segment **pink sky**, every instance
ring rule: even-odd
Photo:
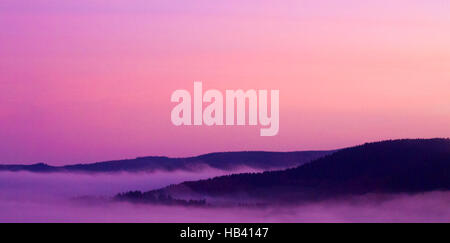
[[[427,1],[409,0],[388,1],[330,0],[299,1],[259,0],[245,1],[127,0],[1,0],[0,6],[0,163],[24,163],[43,162],[59,164],[126,158],[149,155],[184,156],[216,151],[245,150],[269,150],[278,151],[338,148],[376,140],[412,137],[450,137],[450,4],[444,0]],[[193,81],[202,81],[205,89],[280,89],[280,133],[274,137],[259,137],[259,127],[174,127],[170,120],[171,109],[170,94],[177,89],[193,90]]]

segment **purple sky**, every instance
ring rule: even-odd
[[[174,1],[122,0],[1,0],[0,6],[0,163],[25,163],[44,162],[55,164],[86,162],[151,155],[185,156],[217,151],[244,150],[273,150],[278,151],[338,148],[376,140],[412,137],[449,137],[450,111],[450,20],[448,1],[391,1],[383,0],[370,3],[353,0],[283,1],[233,1],[181,0]],[[280,132],[276,137],[259,137],[259,127],[174,127],[170,120],[171,109],[170,94],[177,89],[192,90],[194,81],[202,81],[205,89],[280,89]]]

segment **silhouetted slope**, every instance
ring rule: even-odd
[[[350,195],[359,195],[369,193],[412,193],[450,189],[450,139],[430,139],[428,140],[400,140],[372,143],[345,149],[293,169],[255,174],[243,174],[219,177],[211,179],[191,182],[186,182],[159,190],[147,192],[143,197],[157,194],[168,195],[174,198],[193,199],[236,197],[242,198],[272,200],[284,202],[319,200]]]
[[[42,163],[36,163],[38,164],[26,165],[0,165],[0,171],[24,171],[43,172],[51,172],[58,171],[58,167],[49,166],[49,165]]]
[[[334,151],[303,151],[301,152],[228,152],[207,154],[195,157],[181,158],[155,157],[143,157],[134,159],[111,161],[88,164],[80,164],[57,167],[47,165],[42,163],[31,165],[0,165],[0,171],[20,171],[43,172],[124,172],[156,171],[193,170],[199,170],[205,168],[214,168],[228,171],[232,171],[243,167],[247,167],[261,170],[282,169],[293,167],[303,164],[332,153]]]

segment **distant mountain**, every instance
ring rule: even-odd
[[[60,167],[56,167],[50,166],[46,164],[42,163],[36,163],[38,164],[26,165],[1,165],[0,163],[0,171],[23,171],[42,172],[52,172],[57,171],[61,168]]]
[[[294,203],[347,197],[353,195],[362,195],[370,193],[416,193],[450,189],[450,139],[423,139],[421,140],[399,140],[370,143],[359,146],[341,150],[319,159],[292,169],[260,173],[239,174],[198,181],[186,182],[161,189],[143,193],[139,192],[126,193],[117,195],[116,199],[124,200],[156,202],[160,199],[165,200],[180,200],[198,202],[230,201],[235,203],[252,202],[263,202]]]
[[[297,166],[332,153],[335,151],[303,151],[301,152],[234,152],[212,153],[195,157],[181,158],[157,157],[143,157],[134,159],[110,161],[87,164],[79,164],[63,166],[50,166],[42,163],[30,165],[0,165],[0,171],[20,171],[43,172],[112,172],[173,171],[177,170],[194,171],[206,168],[213,168],[232,172],[243,167],[261,170],[285,169]]]

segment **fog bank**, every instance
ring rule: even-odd
[[[5,172],[0,173],[0,222],[450,222],[450,192],[434,192],[412,195],[372,195],[344,200],[308,204],[292,207],[248,208],[205,208],[161,206],[124,203],[114,203],[102,200],[85,202],[72,199],[75,197],[89,195],[110,197],[118,192],[130,190],[149,190],[186,180],[200,179],[219,175],[225,172],[213,171],[207,173],[197,174],[187,172],[140,174],[105,174],[99,175],[52,173],[54,174],[36,174],[24,172],[17,173]]]

